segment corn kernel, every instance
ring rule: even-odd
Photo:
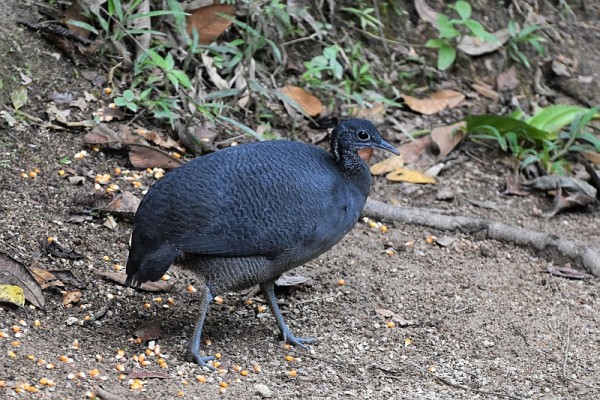
[[[14,341],[10,344],[14,347],[20,347],[21,345],[20,341]]]
[[[395,323],[392,321],[388,321],[386,324],[387,327],[389,328],[393,328],[395,327]]]
[[[90,377],[94,378],[98,376],[100,373],[101,372],[97,369],[94,369],[90,371],[89,372]]]
[[[291,370],[290,372],[289,370],[289,376],[292,378],[296,378],[298,374],[299,373],[295,370]]]
[[[224,300],[222,296],[216,296],[214,299],[214,301],[218,304],[223,304]]]
[[[178,159],[181,158],[181,154],[178,153],[178,152],[174,152],[172,153],[173,157]]]
[[[139,390],[143,388],[143,385],[140,379],[134,379],[130,386],[131,389],[134,390]]]
[[[175,302],[173,298],[169,297],[167,300],[167,303],[171,305],[173,305]]]
[[[262,369],[261,368],[258,364],[254,364],[252,367],[254,371],[258,373],[261,372]]]
[[[206,376],[202,375],[198,375],[197,377],[196,375],[196,380],[201,383],[206,383],[207,379]]]
[[[142,183],[138,181],[134,181],[133,184],[134,187],[138,188],[142,186]]]
[[[48,363],[47,365],[46,363],[46,368],[49,369],[53,369],[55,368],[55,364],[53,363]]]
[[[13,325],[11,329],[12,329],[13,333],[17,333],[21,331],[21,328],[19,326],[15,325]]]
[[[33,171],[30,171],[28,174],[28,176],[32,178],[36,178],[37,177],[37,173]]]
[[[264,305],[259,305],[261,306],[257,307],[258,312],[261,313],[265,312],[267,309],[268,308]]]
[[[408,346],[412,344],[412,339],[410,338],[406,338],[405,341],[405,346]]]
[[[194,286],[190,285],[188,285],[186,289],[189,293],[193,293],[197,292],[197,290]]]
[[[64,176],[65,175],[65,171],[61,169],[61,170],[58,171],[58,175],[60,176]]]
[[[214,356],[216,359],[221,359],[222,357],[221,353],[215,353]]]
[[[8,357],[13,358],[13,359],[17,357],[15,356],[17,356],[15,352],[11,351],[8,351],[7,353]]]
[[[41,379],[40,377],[39,384],[42,385],[47,385],[48,381],[48,379],[44,377],[42,377]]]
[[[247,370],[241,370],[240,373],[240,375],[244,376],[248,376],[249,375],[249,371]]]
[[[35,320],[34,322],[34,326],[36,327],[40,327],[41,325],[41,321],[39,320]]]
[[[104,92],[106,95],[110,95],[112,92],[112,88],[108,87],[106,87],[105,89],[104,87]]]
[[[152,300],[156,303],[160,303],[158,304],[162,303],[163,300],[162,297],[157,297]]]
[[[0,330],[0,338],[7,338],[8,336],[8,334],[4,332],[1,332]]]
[[[26,356],[28,360],[32,360],[31,361],[35,360],[35,356],[31,354],[30,354]]]
[[[437,238],[435,236],[431,235],[426,238],[426,243],[431,245]]]
[[[143,308],[147,310],[151,308],[151,304],[147,303],[146,302],[143,306]]]
[[[295,358],[294,357],[290,355],[286,355],[285,358],[286,361],[290,362],[295,360]]]
[[[123,364],[117,364],[115,367],[117,371],[122,372],[126,369],[125,368]]]
[[[339,279],[337,283],[340,287],[341,286],[345,285],[345,280],[343,279]]]
[[[227,382],[223,381],[222,380],[219,384],[220,387],[222,388],[226,388],[230,385]]]
[[[180,397],[184,397],[184,392],[182,391],[178,391],[177,396]]]

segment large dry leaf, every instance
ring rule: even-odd
[[[195,28],[198,31],[200,44],[206,45],[211,43],[216,39],[231,25],[231,21],[217,14],[224,14],[232,16],[235,16],[236,10],[235,6],[222,4],[215,4],[209,6],[201,7],[197,9],[188,11],[189,14],[186,19],[187,27],[187,32],[190,36]]]
[[[432,142],[429,147],[430,151],[434,152],[438,159],[441,159],[447,156],[461,141],[464,137],[464,129],[467,124],[463,121],[451,125],[434,128],[431,132],[431,136]],[[432,147],[435,146],[435,152]]]
[[[145,323],[144,323],[136,328],[132,335],[134,338],[138,338],[144,343],[154,340],[158,339],[160,335],[161,329],[160,324],[156,321],[150,321]]]
[[[366,119],[370,120],[373,124],[377,126],[384,123],[385,113],[386,109],[384,103],[374,103],[372,107],[368,108],[364,107],[357,107],[351,110],[351,116],[358,118]]]
[[[288,85],[281,89],[282,93],[288,97],[296,102],[302,109],[306,114],[312,117],[319,115],[323,111],[323,106],[320,100],[316,97],[300,87]]]
[[[167,149],[175,149],[181,152],[184,152],[184,150],[177,141],[168,136],[162,135],[159,133],[154,131],[150,131],[143,128],[138,128],[135,132],[150,142]]]
[[[461,93],[453,90],[442,90],[437,92],[426,98],[420,99],[407,95],[403,96],[406,104],[414,111],[416,111],[422,114],[429,115],[436,114],[448,108],[453,108],[459,105],[466,97]]]
[[[39,309],[44,309],[45,299],[41,288],[29,270],[22,264],[5,253],[0,252],[0,284],[14,285],[22,288],[26,299]]]
[[[95,127],[88,133],[84,137],[84,142],[88,144],[97,145],[105,145],[112,149],[117,150],[123,148],[124,145],[128,145],[134,143],[143,143],[142,139],[132,134],[130,128],[124,125],[119,125],[118,131],[116,131],[106,124],[101,123]]]
[[[230,84],[223,78],[219,74],[217,69],[214,65],[214,59],[203,52],[201,55],[202,62],[206,72],[213,83],[219,90],[225,90],[230,88]]]
[[[129,146],[129,159],[133,166],[140,169],[153,168],[162,168],[166,170],[171,170],[183,164],[184,163],[180,160],[159,149],[144,145],[136,144]]]
[[[435,178],[425,174],[419,171],[405,168],[399,168],[391,172],[386,175],[386,179],[395,182],[402,182],[424,184],[428,184],[436,182]]]
[[[387,173],[404,166],[404,161],[402,155],[398,156],[394,155],[382,161],[375,164],[370,167],[371,174],[376,175],[381,175]]]
[[[136,212],[141,200],[130,191],[124,191],[119,195],[107,205],[104,209],[104,211],[119,214],[124,214],[128,215],[133,216]]]

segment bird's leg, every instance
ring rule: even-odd
[[[206,367],[213,370],[216,368],[206,363],[214,358],[214,356],[200,356],[200,346],[202,330],[204,322],[208,309],[209,305],[213,298],[208,287],[205,284],[203,288],[200,292],[200,315],[197,322],[191,339],[188,345],[186,355],[186,360],[195,362],[202,367]]]
[[[275,318],[282,335],[284,342],[297,346],[301,348],[306,348],[303,343],[310,343],[315,342],[316,339],[312,338],[299,338],[294,336],[287,325],[284,320],[277,302],[274,289],[276,279],[274,279],[260,284],[260,288],[267,301],[272,312]]]

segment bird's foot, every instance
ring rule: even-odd
[[[304,345],[314,343],[317,341],[315,338],[303,338],[295,337],[294,335],[290,334],[288,335],[284,335],[284,341],[289,344],[292,345],[296,346],[302,349],[306,349],[308,348]]]
[[[201,356],[198,352],[194,352],[189,350],[186,353],[186,361],[190,362],[194,362],[199,365],[199,366],[204,368],[205,367],[209,369],[210,370],[216,370],[216,368],[212,365],[207,363],[210,361],[215,359],[215,357],[213,356]]]

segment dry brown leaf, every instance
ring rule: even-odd
[[[594,164],[599,165],[600,165],[600,153],[595,152],[591,151],[584,150],[580,152],[580,153],[584,158]]]
[[[302,109],[306,114],[312,117],[319,115],[323,111],[323,106],[320,100],[316,97],[300,87],[288,85],[281,89],[282,93],[296,102]]]
[[[216,40],[233,22],[217,14],[223,14],[235,16],[236,10],[235,6],[223,4],[215,4],[188,11],[190,15],[186,16],[187,32],[190,36],[195,28],[198,31],[200,44],[206,45],[211,43]]]
[[[33,276],[38,283],[42,289],[45,289],[52,286],[64,287],[65,285],[55,276],[52,273],[45,269],[34,267],[29,267],[30,270]]]
[[[90,22],[89,18],[85,17],[82,13],[82,8],[78,1],[73,1],[70,6],[66,8],[63,15],[63,19],[68,29],[72,32],[78,36],[82,38],[88,38],[90,34],[90,31],[81,27],[69,23],[67,22],[71,20],[78,21],[88,23]]]
[[[516,68],[513,66],[508,69],[502,72],[497,76],[496,81],[497,90],[502,91],[509,91],[513,90],[518,87],[520,83],[517,74]]]
[[[45,299],[40,286],[37,282],[33,275],[26,266],[13,258],[7,254],[0,252],[0,284],[4,284],[18,286],[22,288],[24,293],[25,299],[27,300],[40,309],[44,308]]]
[[[150,142],[164,148],[171,149],[175,149],[181,152],[184,152],[184,150],[177,141],[168,136],[162,135],[157,132],[153,131],[149,131],[143,128],[138,128],[135,132]]]
[[[351,112],[351,116],[358,118],[367,119],[371,121],[376,126],[381,124],[384,122],[385,112],[386,111],[384,103],[375,103],[372,108],[360,107],[354,108]]]
[[[133,333],[133,338],[138,338],[144,343],[149,341],[158,339],[160,335],[161,329],[160,324],[155,321],[150,321],[143,324],[136,328],[136,329]]]
[[[404,161],[402,155],[400,156],[393,155],[385,160],[375,164],[370,167],[371,174],[376,175],[381,175],[387,173],[404,166]]]
[[[453,108],[459,105],[466,97],[461,93],[453,90],[442,90],[437,92],[426,98],[420,99],[411,96],[405,95],[404,98],[405,103],[413,110],[426,115],[430,115],[438,113],[448,108]]]
[[[419,171],[405,168],[399,168],[391,172],[386,175],[386,179],[395,182],[402,182],[424,184],[432,184],[436,182],[435,178],[425,174]]]
[[[144,145],[137,144],[129,146],[129,155],[130,161],[134,167],[141,169],[152,168],[162,168],[166,170],[171,170],[183,164],[184,163],[180,160],[159,149]]]
[[[431,137],[428,135],[404,144],[400,146],[399,150],[401,154],[405,164],[413,165],[419,162],[420,167],[434,162],[434,157],[426,151],[428,147],[431,142]],[[430,159],[425,163],[418,161],[423,158],[424,155]]]
[[[66,306],[74,303],[78,303],[82,297],[82,293],[79,291],[65,291],[67,292],[63,292],[63,306]]]
[[[446,156],[459,144],[464,137],[464,129],[467,124],[463,121],[451,125],[434,128],[430,133],[433,144],[437,147],[435,154],[438,160]],[[431,151],[431,144],[430,149]]]
[[[109,212],[122,213],[134,215],[141,201],[139,198],[129,191],[124,191],[119,195],[106,206],[104,210]]]
[[[501,97],[499,93],[494,90],[486,85],[475,83],[471,85],[471,88],[483,96],[487,98],[491,99],[495,101],[500,101]]]

